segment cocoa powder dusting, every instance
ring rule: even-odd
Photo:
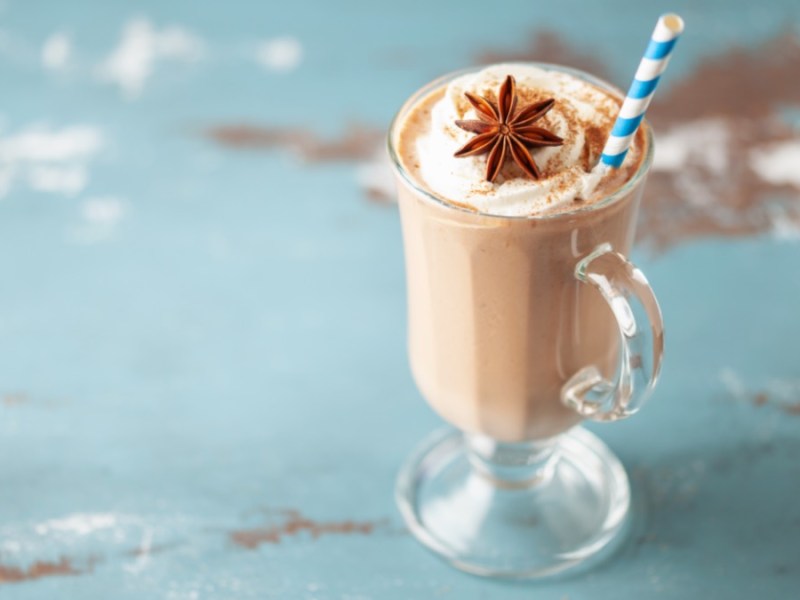
[[[163,553],[177,548],[181,544],[175,543],[168,544],[160,544],[144,546],[137,546],[128,550],[125,554],[129,556],[137,558],[142,557],[147,557]]]
[[[753,404],[757,406],[763,406],[769,402],[769,398],[767,394],[762,392],[756,394],[753,398]]]
[[[363,192],[368,202],[380,206],[390,206],[394,205],[394,197],[388,194],[382,189],[370,186],[363,186]]]
[[[797,403],[787,404],[783,406],[783,410],[787,415],[796,416],[800,416],[800,402],[795,402]]]
[[[778,397],[771,396],[767,391],[759,391],[759,392],[747,394],[747,396],[754,407],[760,408],[765,407],[769,407],[773,409],[780,410],[787,415],[792,416],[800,416],[800,401],[796,401],[789,397],[784,393],[774,394]]]
[[[357,123],[347,126],[344,133],[338,137],[330,138],[322,138],[310,131],[302,128],[273,127],[242,123],[217,125],[203,129],[203,135],[223,147],[241,150],[266,150],[279,149],[288,150],[297,154],[304,160],[311,163],[348,162],[369,159],[375,152],[385,134],[383,129]]]
[[[640,220],[639,238],[657,251],[662,251],[678,243],[696,238],[749,236],[772,231],[778,226],[800,228],[800,191],[792,185],[765,180],[753,167],[750,154],[755,150],[798,139],[798,133],[782,119],[780,111],[787,106],[800,107],[800,40],[797,35],[783,34],[760,45],[748,48],[736,47],[700,62],[687,77],[668,86],[655,97],[647,115],[656,130],[656,153],[658,166],[658,137],[681,127],[688,128],[712,121],[730,137],[718,159],[724,162],[724,172],[714,171],[708,161],[693,161],[678,170],[652,170],[645,194]]]
[[[325,535],[346,535],[353,534],[370,535],[383,521],[360,521],[349,520],[326,522],[318,522],[303,516],[298,510],[286,510],[281,512],[285,519],[281,524],[247,529],[236,530],[229,533],[229,538],[233,544],[248,549],[255,549],[264,543],[279,544],[286,536],[296,536],[301,533],[307,533],[313,540]]]
[[[29,403],[30,399],[28,395],[22,392],[14,392],[10,393],[7,393],[2,396],[2,404],[6,406],[16,406]]]
[[[754,47],[733,46],[720,54],[700,61],[689,76],[672,82],[668,88],[655,95],[647,116],[658,125],[665,125],[683,121],[707,117],[727,117],[735,119],[768,119],[774,117],[777,109],[783,105],[800,105],[800,43],[797,34],[787,32]]]
[[[576,110],[569,104],[565,102],[559,102],[558,108],[566,122],[574,124],[574,128],[570,128],[565,132],[560,132],[566,146],[572,146],[576,143],[576,139],[579,131],[583,130],[586,126],[586,122],[578,118]],[[562,159],[554,159],[547,164],[547,168],[542,168],[542,173],[543,177],[548,178],[557,175],[563,171],[568,167]],[[552,127],[546,116],[543,120],[546,127]],[[556,194],[561,193],[560,186],[555,186],[554,190]]]
[[[26,568],[22,568],[14,566],[0,565],[0,584],[17,583],[55,576],[74,576],[83,574],[91,570],[91,562],[86,569],[78,569],[74,567],[70,559],[62,557],[56,562],[40,561],[36,561]]]
[[[505,62],[546,62],[574,67],[604,78],[606,77],[607,71],[606,66],[596,59],[593,53],[585,52],[573,47],[555,31],[544,29],[531,33],[526,45],[518,44],[520,50],[513,50],[485,49],[475,57],[475,64],[491,64]]]

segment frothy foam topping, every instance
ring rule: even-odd
[[[572,75],[531,65],[499,64],[455,79],[450,82],[440,99],[432,105],[428,124],[420,121],[415,139],[408,141],[417,176],[437,195],[456,204],[469,206],[481,212],[506,216],[525,216],[554,210],[579,200],[590,200],[600,180],[600,174],[589,172],[598,159],[619,110],[620,101],[608,93]],[[515,76],[519,108],[550,98],[555,98],[555,106],[535,124],[561,137],[564,141],[562,146],[530,147],[531,153],[542,175],[537,181],[531,178],[508,158],[494,183],[486,181],[486,154],[457,158],[453,154],[475,135],[456,127],[455,120],[478,119],[477,113],[463,94],[467,91],[496,102],[498,89],[508,74]],[[621,170],[638,162],[640,153],[636,147],[629,153]]]

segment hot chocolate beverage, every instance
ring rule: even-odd
[[[392,127],[390,144],[396,161],[408,290],[409,348],[412,372],[423,395],[440,415],[461,430],[505,442],[541,440],[564,432],[584,418],[563,402],[563,387],[576,373],[590,367],[612,382],[618,369],[619,329],[606,301],[596,289],[582,284],[575,276],[576,263],[603,243],[624,254],[630,251],[642,186],[637,184],[649,152],[649,131],[641,126],[622,167],[613,171],[593,171],[619,110],[621,95],[598,81],[563,68],[517,64],[501,64],[435,82],[408,101]]]

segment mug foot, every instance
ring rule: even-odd
[[[627,476],[619,460],[596,436],[579,427],[564,434],[554,441],[546,462],[536,472],[537,476],[526,479],[498,478],[495,473],[508,474],[508,465],[496,472],[482,468],[468,437],[458,431],[449,429],[435,433],[422,443],[402,468],[397,481],[396,498],[405,523],[419,541],[458,569],[480,576],[534,579],[570,573],[593,566],[613,552],[625,536],[630,508],[630,488]]]

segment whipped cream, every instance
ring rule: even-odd
[[[524,216],[553,210],[579,200],[590,200],[603,174],[589,171],[598,159],[619,110],[619,100],[610,94],[572,75],[531,65],[515,64],[499,64],[457,78],[450,82],[442,96],[430,106],[430,114],[416,124],[416,135],[409,143],[417,176],[437,195],[456,204],[467,205],[481,212],[506,216]],[[498,89],[508,74],[515,76],[519,108],[549,98],[555,98],[555,106],[535,124],[561,137],[564,145],[552,147],[530,147],[531,154],[542,174],[538,181],[528,177],[508,156],[495,183],[485,181],[487,154],[457,158],[453,154],[475,135],[455,126],[456,119],[478,119],[477,113],[464,96],[467,91],[495,101]],[[636,164],[638,153],[634,148],[626,158],[626,164]]]

